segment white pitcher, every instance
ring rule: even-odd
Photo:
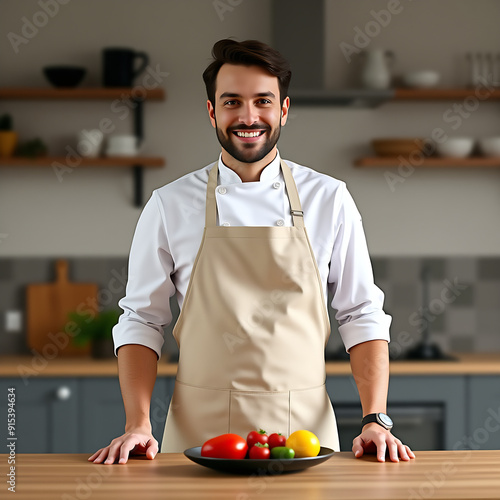
[[[390,87],[391,83],[391,74],[389,68],[389,60],[391,63],[394,59],[394,54],[392,51],[381,49],[372,49],[362,52],[365,58],[364,68],[361,75],[363,86],[370,89],[385,89]]]

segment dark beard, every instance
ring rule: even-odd
[[[218,126],[216,120],[216,135],[222,147],[234,158],[240,162],[245,163],[254,163],[263,159],[276,145],[280,136],[281,124],[280,125],[271,136],[266,136],[268,137],[264,143],[259,149],[255,149],[255,145],[250,143],[242,143],[243,150],[239,149],[231,139],[232,131],[229,130],[230,137],[226,137]],[[254,126],[252,127],[238,127],[238,130],[250,131],[254,129],[265,129],[266,135],[269,131],[269,127],[260,127]]]

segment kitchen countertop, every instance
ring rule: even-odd
[[[117,376],[117,362],[116,358],[101,360],[85,357],[57,357],[45,360],[42,356],[0,356],[0,377],[15,377],[27,372],[33,372],[42,377],[46,376],[55,377],[80,376]],[[456,354],[458,361],[390,361],[390,375],[500,375],[500,352],[498,353],[486,353]],[[326,375],[351,375],[349,361],[333,361],[326,364]],[[175,376],[177,369],[177,365],[173,363],[168,363],[162,358],[158,364],[158,375],[165,376]]]
[[[350,451],[337,453],[327,462],[301,472],[272,476],[246,476],[225,474],[202,467],[190,461],[182,454],[159,454],[151,461],[141,457],[134,457],[125,465],[100,465],[87,462],[88,454],[18,454],[15,458],[16,498],[43,500],[85,498],[113,500],[130,500],[160,498],[219,500],[262,500],[284,498],[289,500],[352,499],[455,499],[500,498],[500,451],[416,451],[417,458],[409,462],[391,462],[379,463],[373,455],[355,459]],[[7,455],[0,455],[3,472],[7,465]],[[8,486],[4,479],[2,494]]]

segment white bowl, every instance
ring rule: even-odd
[[[483,138],[478,140],[478,144],[480,152],[485,156],[490,157],[500,157],[500,137],[491,137],[489,138]]]
[[[430,70],[424,70],[420,71],[417,71],[405,73],[402,75],[403,81],[408,87],[419,88],[430,88],[435,87],[438,83],[440,79],[440,75],[438,72]]]
[[[446,142],[440,143],[436,143],[436,149],[437,153],[441,156],[448,157],[461,158],[466,157],[470,155],[474,147],[475,141],[473,138],[459,137],[450,137]]]
[[[108,148],[105,152],[106,157],[107,156],[135,156],[139,153],[137,149],[118,149]]]
[[[136,136],[126,135],[116,135],[108,138],[108,145],[111,146],[130,146],[135,147],[138,138]]]

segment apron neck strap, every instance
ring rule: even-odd
[[[291,209],[291,213],[293,221],[293,225],[297,227],[304,227],[303,214],[297,188],[289,167],[282,159],[280,163],[284,178],[286,187],[286,191],[288,196]],[[217,208],[215,194],[216,192],[218,176],[218,162],[215,162],[210,169],[206,195],[206,218],[205,227],[216,227],[216,222]]]

